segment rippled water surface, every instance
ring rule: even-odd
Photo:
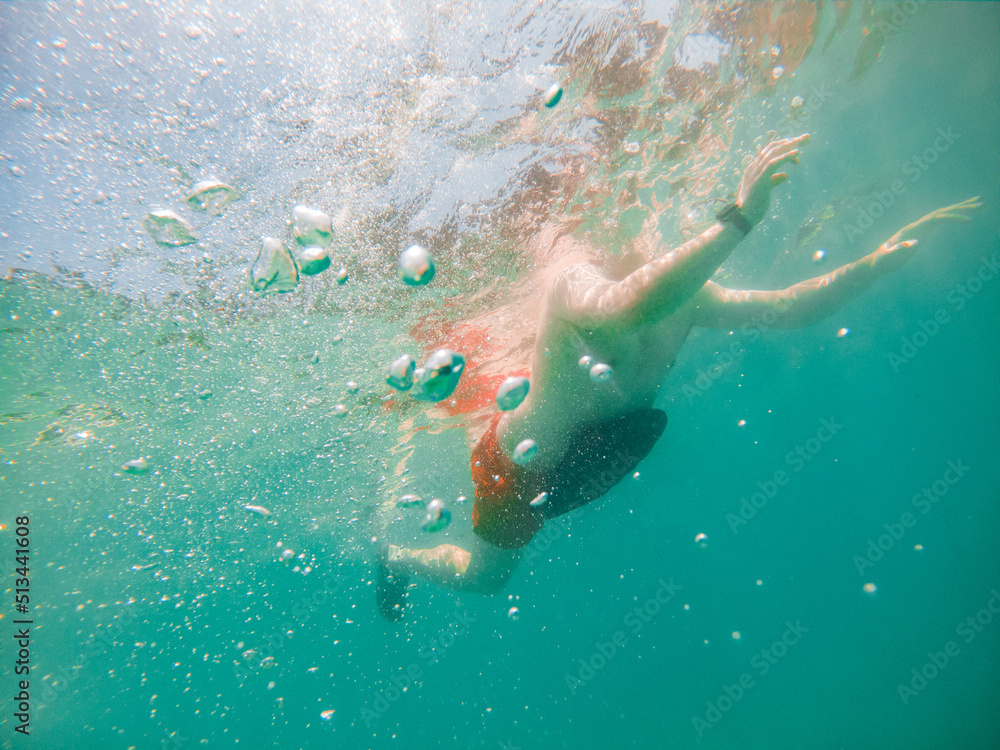
[[[0,357],[1,744],[5,748],[771,748],[998,747],[1000,624],[998,409],[1000,6],[994,3],[223,2],[8,2],[0,4]],[[904,266],[825,321],[801,330],[694,331],[661,391],[670,426],[634,476],[532,546],[503,593],[489,598],[415,583],[404,621],[385,623],[374,606],[374,554],[378,544],[466,543],[471,537],[469,450],[504,376],[526,374],[552,232],[568,232],[598,248],[607,273],[618,276],[703,230],[734,195],[745,164],[770,138],[813,134],[763,221],[714,278],[735,288],[780,288],[864,256],[900,227],[938,207],[981,196],[971,222],[943,225]],[[403,353],[422,360],[440,346],[462,352],[468,366],[453,397],[432,405],[387,387],[384,368]],[[329,270],[300,275],[289,259],[272,284],[253,268],[266,236],[296,253],[294,206],[326,213]],[[30,615],[30,736],[17,729],[15,623]],[[16,518],[30,517],[30,609],[16,612]],[[453,520],[445,531],[421,531],[422,516],[393,502],[406,492],[442,499]],[[434,255],[435,278],[421,287],[401,283],[397,257],[415,243]],[[551,85],[562,87],[558,104],[545,106]]]

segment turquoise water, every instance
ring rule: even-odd
[[[998,361],[1000,6],[990,3],[889,3],[826,5],[412,4],[86,4],[16,2],[0,5],[2,60],[0,219],[2,346],[0,553],[4,748],[408,748],[715,747],[767,748],[998,747],[1000,611]],[[632,477],[536,542],[501,596],[460,595],[417,582],[402,623],[385,623],[375,610],[373,541],[427,542],[417,517],[391,507],[401,490],[447,499],[454,521],[434,542],[470,539],[467,415],[388,396],[381,371],[398,354],[465,342],[455,324],[523,301],[518,292],[539,267],[530,239],[544,221],[581,220],[576,231],[606,249],[612,267],[646,220],[672,245],[701,230],[735,190],[745,158],[772,136],[813,135],[764,220],[716,275],[732,287],[779,288],[859,258],[905,224],[939,207],[982,196],[972,222],[943,225],[904,266],[827,320],[802,330],[694,331],[662,390],[668,431]],[[254,293],[247,274],[264,234],[295,244],[286,223],[298,203],[331,213],[333,262],[350,273],[343,287],[327,272],[280,296]],[[15,528],[30,517],[30,737],[15,732]],[[426,288],[405,288],[393,272],[397,253],[417,240],[433,250],[439,274]],[[140,223],[153,207],[173,208],[200,238],[184,248],[156,244]],[[185,206],[192,184],[211,177],[231,184],[240,196],[216,217]],[[512,371],[523,362],[481,342],[466,352],[470,388],[485,351]],[[546,110],[541,95],[554,80],[565,89],[559,105]],[[490,331],[514,340],[515,314]],[[126,473],[122,463],[143,456],[149,471]]]

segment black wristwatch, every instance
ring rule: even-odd
[[[739,231],[744,237],[752,230],[753,226],[747,218],[742,213],[737,205],[734,203],[727,206],[716,215],[717,220],[723,223],[731,225]]]

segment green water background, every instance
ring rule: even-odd
[[[824,323],[799,331],[767,331],[737,358],[695,398],[682,393],[730,347],[728,332],[697,332],[683,351],[663,404],[671,417],[667,432],[640,471],[570,522],[550,547],[522,565],[500,598],[456,595],[422,584],[411,594],[412,618],[400,626],[383,623],[375,613],[370,552],[375,500],[387,485],[394,434],[382,432],[380,365],[397,352],[404,331],[365,311],[363,286],[331,306],[284,299],[237,313],[126,303],[107,293],[62,287],[36,276],[4,284],[3,411],[15,415],[3,426],[2,524],[27,511],[32,517],[35,686],[34,736],[27,742],[13,734],[9,701],[0,716],[4,747],[88,748],[129,747],[738,747],[767,748],[996,747],[1000,626],[994,621],[967,644],[954,630],[999,590],[997,416],[999,281],[993,277],[959,310],[948,296],[999,251],[998,6],[926,3],[902,25],[869,76],[849,83],[845,69],[814,53],[796,74],[799,91],[826,84],[833,95],[802,124],[814,138],[770,218],[726,265],[726,283],[776,287],[855,259],[907,222],[937,207],[981,194],[985,204],[972,223],[944,228],[901,270]],[[471,494],[464,441],[453,431],[419,437],[415,480],[427,493]],[[906,193],[856,241],[845,234],[869,196],[905,179]],[[756,488],[783,468],[791,481],[734,535],[726,520]],[[951,639],[961,646],[947,667],[904,706],[897,688]],[[778,101],[748,101],[736,132],[793,131]],[[908,510],[918,521],[874,566],[859,575],[854,558]],[[755,683],[700,739],[692,722],[747,672]],[[926,515],[915,509],[911,497],[943,476],[950,459],[971,467]],[[888,357],[943,308],[951,318],[911,360],[894,370]],[[618,630],[629,642],[574,693],[566,682]],[[802,220],[844,195],[853,197],[809,246],[794,247]],[[672,579],[681,591],[635,634],[625,617],[655,596],[662,579]],[[844,426],[799,472],[785,457],[816,434],[825,418]],[[765,675],[753,658],[781,637],[789,621],[809,629]],[[915,181],[902,170],[949,128],[961,136]],[[70,432],[94,433],[82,446],[34,437],[57,419]],[[419,677],[375,719],[368,713],[405,673]],[[153,472],[122,477],[121,462],[148,453]],[[467,535],[468,507],[454,506],[453,540]],[[275,510],[269,521],[245,514],[241,506],[254,501]],[[5,576],[11,574],[11,528],[2,533]],[[353,408],[343,422],[328,412],[340,400]],[[348,378],[362,384],[359,397],[342,393]],[[305,559],[280,560],[279,541]],[[11,660],[4,646],[4,686],[11,685]],[[275,667],[258,666],[270,643]],[[809,258],[820,246],[828,251],[820,267]],[[0,626],[10,634],[8,593]]]

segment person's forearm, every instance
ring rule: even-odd
[[[877,279],[900,266],[906,259],[908,248],[892,252],[884,245],[877,250],[858,260],[840,267],[828,273],[793,285],[785,289],[772,291],[723,290],[724,302],[737,304],[746,303],[769,307],[778,313],[777,320],[769,327],[788,328],[809,326],[830,316],[871,286]]]

